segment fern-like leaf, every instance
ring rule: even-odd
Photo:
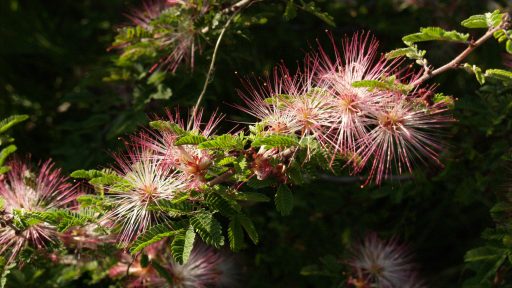
[[[212,213],[206,211],[202,211],[202,212],[190,218],[190,223],[201,237],[206,244],[219,248],[224,245],[224,237],[222,234],[222,228],[220,224],[214,217]]]

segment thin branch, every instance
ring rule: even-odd
[[[233,169],[231,169],[226,172],[220,175],[208,182],[208,185],[211,186],[222,183],[228,180],[231,176],[235,174],[235,170]]]
[[[509,15],[507,14],[503,19],[502,24],[496,27],[491,28],[481,37],[478,40],[470,42],[468,46],[464,51],[451,61],[441,67],[434,70],[427,68],[422,76],[412,83],[413,86],[417,86],[430,79],[449,70],[459,68],[463,60],[476,49],[492,37],[495,32],[505,28],[509,25]]]
[[[191,119],[195,119],[196,114],[200,104],[201,103],[204,96],[213,73],[216,57],[220,43],[224,34],[231,22],[234,17],[237,13],[234,13],[228,20],[221,31],[216,43],[212,57],[212,58],[209,69],[207,73],[205,81],[201,92],[193,108],[192,117]],[[194,121],[190,120],[187,126],[187,130],[190,130],[192,125]]]
[[[241,9],[253,3],[254,0],[243,0],[236,3],[223,11],[224,12],[234,12],[230,17],[222,29],[220,34],[216,42],[209,69],[206,75],[206,78],[201,92],[193,108],[192,117],[193,120],[197,113],[199,107],[205,94],[214,70],[216,58],[221,41],[228,27],[231,23],[234,18],[238,13]],[[189,121],[187,127],[188,131],[191,127],[193,121]]]

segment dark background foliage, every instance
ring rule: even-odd
[[[452,71],[435,79],[438,91],[457,97],[454,113],[457,119],[446,132],[448,146],[443,158],[444,168],[417,169],[414,179],[388,182],[380,187],[361,187],[359,181],[325,177],[303,187],[295,187],[296,206],[291,216],[284,217],[275,212],[271,204],[259,204],[250,210],[262,237],[262,242],[241,252],[246,273],[244,282],[253,287],[324,287],[335,284],[333,278],[301,275],[301,268],[318,263],[324,255],[343,256],[353,240],[372,230],[383,237],[397,236],[411,246],[423,276],[432,287],[458,287],[473,274],[464,267],[465,251],[481,244],[480,234],[487,227],[494,226],[488,210],[509,184],[509,152],[512,140],[512,90],[490,84],[481,89],[472,76],[462,71]],[[150,115],[161,114],[166,106],[187,108],[193,105],[201,89],[213,44],[207,41],[193,71],[181,67],[175,75],[167,76],[163,83],[173,91],[169,98],[149,97],[154,88],[140,81],[130,83],[105,81],[117,51],[107,51],[118,27],[128,21],[123,14],[141,3],[137,1],[108,0],[60,1],[2,0],[0,7],[0,119],[12,114],[29,114],[31,119],[13,131],[20,154],[30,153],[36,159],[52,158],[67,171],[108,165],[111,152],[132,132],[146,125]],[[372,31],[381,42],[381,52],[401,47],[401,37],[427,26],[438,26],[448,29],[458,28],[460,21],[471,15],[506,6],[506,1],[375,1],[325,0],[316,4],[335,18],[336,28],[330,27],[313,15],[300,11],[294,19],[288,20],[283,17],[285,1],[268,1],[255,4],[245,12],[246,19],[255,23],[243,31],[229,31],[221,47],[213,81],[209,87],[204,104],[206,111],[219,110],[227,114],[227,120],[240,121],[248,118],[227,104],[240,102],[235,89],[241,88],[240,77],[267,74],[280,60],[292,68],[319,42],[329,45],[326,29],[337,39],[357,31]],[[470,57],[469,61],[487,67],[501,66],[499,44],[488,43]],[[426,44],[432,64],[437,66],[453,58],[463,48],[455,44]],[[226,121],[222,129],[230,129],[235,123]],[[47,272],[41,276],[51,282]],[[78,280],[67,285],[80,285]]]

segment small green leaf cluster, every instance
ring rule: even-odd
[[[14,115],[0,121],[0,174],[7,173],[10,169],[9,167],[4,165],[5,162],[8,156],[15,152],[17,149],[13,143],[14,139],[5,133],[13,126],[28,119],[28,115]]]

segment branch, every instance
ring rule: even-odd
[[[222,183],[229,179],[231,176],[235,174],[235,170],[233,169],[231,169],[226,172],[220,175],[208,182],[209,187],[210,186],[213,186],[217,184]]]
[[[200,104],[204,96],[213,73],[216,57],[220,43],[224,34],[231,22],[234,17],[237,13],[234,13],[228,20],[222,29],[220,34],[217,40],[212,57],[212,58],[209,69],[207,73],[205,81],[201,92],[193,108],[192,117],[191,119],[195,119],[196,114]],[[187,130],[190,130],[192,125],[194,121],[189,121],[188,125],[187,126]]]
[[[502,22],[499,26],[491,28],[481,37],[475,41],[471,41],[468,46],[464,51],[451,61],[443,66],[432,71],[431,68],[427,68],[421,77],[416,80],[412,83],[413,86],[417,86],[430,79],[449,70],[458,68],[463,60],[476,49],[492,37],[495,32],[506,28],[509,24],[509,16],[510,15],[506,14]]]
[[[224,13],[230,12],[234,12],[230,17],[222,29],[220,34],[217,39],[213,53],[212,58],[208,72],[207,72],[205,81],[201,92],[193,108],[192,113],[192,119],[194,119],[197,113],[199,107],[205,94],[214,70],[216,58],[221,41],[228,27],[234,18],[242,8],[251,4],[255,1],[253,0],[242,0],[223,10]],[[193,121],[189,121],[187,125],[187,130],[190,130],[192,125]]]

